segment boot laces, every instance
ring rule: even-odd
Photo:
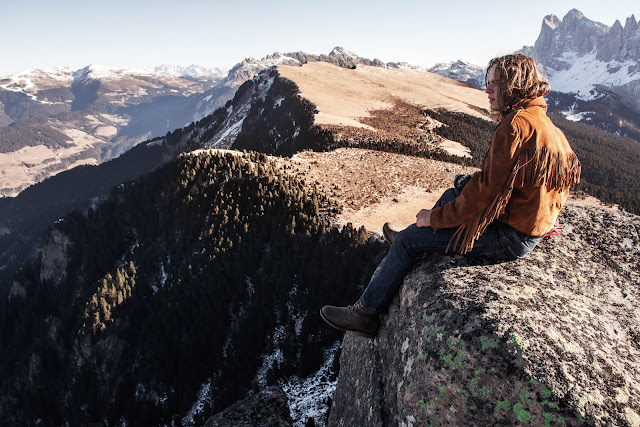
[[[348,308],[349,312],[353,312],[358,311],[362,314],[366,315],[370,315],[369,311],[363,306],[360,300],[358,300],[355,304],[348,306]]]

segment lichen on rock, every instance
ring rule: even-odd
[[[558,225],[564,227],[559,236],[545,238],[526,258],[506,263],[496,263],[457,256],[427,256],[415,264],[381,322],[381,328],[375,340],[368,340],[351,333],[345,335],[340,363],[341,369],[328,424],[340,426],[357,425],[380,426],[407,425],[509,425],[520,423],[535,425],[636,425],[640,411],[640,289],[640,217],[600,207],[570,205],[563,210]]]

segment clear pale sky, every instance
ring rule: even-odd
[[[366,58],[378,58],[384,61],[404,61],[414,65],[427,66],[459,59],[483,66],[494,56],[509,53],[526,45],[533,45],[539,34],[543,18],[550,13],[562,19],[569,10],[577,8],[589,19],[611,26],[617,19],[624,25],[627,18],[633,14],[640,20],[640,2],[636,0],[524,1],[511,2],[467,0],[440,0],[433,2],[425,0],[367,1],[332,0],[310,1],[303,0],[277,1],[134,0],[89,1],[61,0],[0,0],[0,32],[1,48],[0,77],[30,69],[63,66],[79,68],[92,64],[120,67],[136,67],[166,64],[187,66],[193,64],[214,67],[228,68],[248,57],[259,59],[271,53],[301,51],[316,54],[328,54],[334,46],[340,46]]]

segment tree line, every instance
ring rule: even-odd
[[[340,338],[340,334],[322,325],[317,310],[326,303],[353,303],[363,289],[382,256],[382,243],[361,228],[332,226],[320,212],[331,208],[326,197],[283,171],[263,154],[251,153],[236,155],[211,152],[198,155],[186,154],[139,181],[128,182],[114,189],[107,200],[83,214],[77,210],[52,226],[70,239],[65,280],[42,281],[38,265],[24,266],[14,280],[25,293],[11,295],[7,288],[0,297],[1,345],[14,350],[3,353],[0,362],[3,378],[0,397],[7,423],[41,419],[52,424],[87,424],[107,420],[111,424],[124,420],[135,425],[176,423],[191,408],[202,385],[210,381],[213,399],[207,402],[201,418],[220,410],[261,386],[255,378],[265,362],[260,355],[273,348],[276,330],[283,332],[278,342],[283,360],[268,367],[264,380],[271,383],[291,375],[302,377],[316,371],[322,362],[322,350]]]

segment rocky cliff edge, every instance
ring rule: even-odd
[[[352,333],[346,333],[340,360],[341,369],[328,424],[335,426],[488,425],[640,425],[640,237],[640,217],[602,207],[570,205],[564,209],[558,222],[563,228],[559,235],[544,239],[534,251],[521,260],[496,264],[453,256],[431,256],[415,264],[383,320],[376,340],[362,338]]]

